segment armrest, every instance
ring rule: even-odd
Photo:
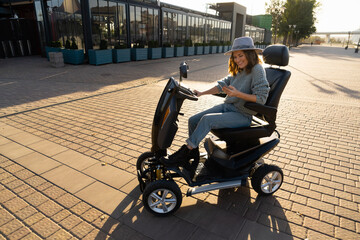
[[[214,96],[226,98],[224,97],[228,96],[224,93],[218,93],[216,94],[211,94]]]
[[[245,107],[258,113],[272,118],[276,116],[277,110],[277,108],[264,105],[252,102],[246,102],[244,105]]]

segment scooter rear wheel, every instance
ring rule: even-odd
[[[159,181],[155,181],[148,184],[145,189],[143,193],[143,197],[142,201],[145,208],[150,212],[156,216],[160,216],[162,217],[167,216],[175,212],[180,206],[182,202],[182,194],[180,189],[174,181],[160,180]]]
[[[281,169],[277,166],[275,165],[269,165],[265,164],[261,166],[254,172],[251,181],[253,189],[259,194],[262,195],[270,195],[274,193],[281,187],[283,180],[283,173]]]

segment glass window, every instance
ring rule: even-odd
[[[108,20],[109,28],[109,39],[108,43],[110,46],[114,46],[117,40],[119,33],[119,27],[117,9],[117,3],[110,1],[109,2],[109,17],[108,15],[109,22]]]
[[[130,6],[130,26],[131,42],[132,44],[141,42],[145,45],[150,41],[154,40],[158,42],[159,20],[159,10],[151,8],[136,6]],[[165,23],[167,21],[166,12],[163,12],[163,17]],[[165,29],[165,24],[164,27]]]
[[[118,3],[118,8],[117,6],[118,12],[117,10],[118,28],[118,32],[119,34],[117,36],[118,41],[125,44],[127,43],[127,34],[126,17],[126,13],[125,4]]]
[[[136,31],[135,14],[135,8],[134,6],[130,6],[130,29],[131,41],[132,43],[135,42],[136,38]]]
[[[155,41],[159,41],[159,11],[158,9],[154,9],[154,39]]]
[[[47,4],[49,6],[48,13],[48,18],[50,22],[51,32],[51,41],[60,41],[64,46],[66,41],[67,40],[71,41],[73,38],[80,49],[84,47],[83,33],[82,26],[82,20],[80,4],[78,0],[71,1],[70,3],[62,0],[54,0],[52,1],[48,1]]]

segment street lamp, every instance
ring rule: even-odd
[[[349,30],[348,34],[348,38],[347,45],[345,48],[345,50],[347,50],[349,45],[350,36],[351,32]]]
[[[289,36],[290,34],[288,41],[289,45],[289,49],[291,49],[292,38],[292,34],[293,34],[292,30],[296,28],[296,25],[289,25],[289,31],[290,29]],[[291,41],[290,39],[291,36]]]
[[[300,31],[298,30],[293,31],[295,32],[295,46],[298,46],[298,35]]]

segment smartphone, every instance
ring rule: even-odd
[[[227,86],[225,82],[221,81],[218,81],[218,83],[221,87],[222,88],[226,86]]]

